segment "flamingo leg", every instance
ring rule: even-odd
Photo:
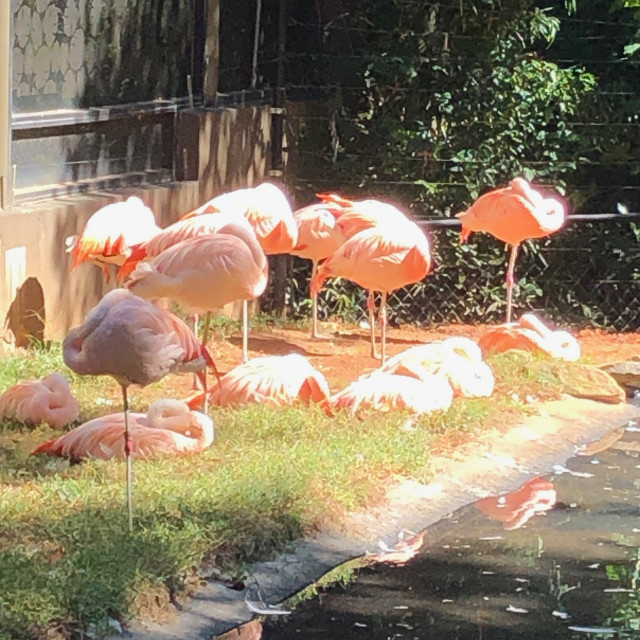
[[[317,317],[317,293],[312,292],[311,296],[312,306],[312,338],[316,339],[318,338]],[[312,263],[312,267],[311,282],[313,282],[315,278],[317,270],[318,264],[315,260]]]
[[[248,300],[243,300],[242,313],[243,327],[242,358],[242,362],[245,363],[249,361],[248,352],[248,343],[249,325],[249,321]]]
[[[506,278],[507,292],[507,307],[506,322],[510,324],[512,315],[512,301],[514,281],[514,271],[516,258],[519,244],[516,244],[512,246],[508,265]]]
[[[199,383],[200,381],[197,375],[195,373],[194,375],[192,387],[192,390],[197,391],[201,389],[201,387]],[[193,317],[194,325],[193,329],[194,335],[198,336],[197,335],[198,330],[199,316],[198,314],[194,314]]]
[[[206,314],[205,313],[204,324],[202,334],[202,345],[205,350],[207,349],[207,344],[209,337],[209,331],[212,313],[208,310]],[[204,413],[206,414],[208,410],[208,395],[207,391],[208,387],[207,382],[207,373],[206,368],[203,370],[202,379],[201,377],[204,394]],[[216,377],[218,377],[217,370],[216,372]]]
[[[387,314],[386,304],[387,298],[387,293],[382,291],[381,296],[381,300],[379,314],[380,321],[381,327],[381,365],[385,365],[386,353],[386,336]]]
[[[367,307],[369,315],[369,320],[371,341],[371,345],[370,356],[374,358],[378,358],[379,357],[376,350],[375,339],[375,304],[374,291],[370,290],[368,293],[367,303]]]
[[[132,460],[131,456],[132,450],[132,443],[130,435],[128,419],[129,407],[127,392],[127,385],[121,385],[123,395],[124,417],[124,423],[125,427],[124,436],[124,448],[126,463],[126,488],[127,500],[128,522],[128,526],[130,533],[133,529],[133,514],[132,491],[133,480],[132,467]]]

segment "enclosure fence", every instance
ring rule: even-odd
[[[516,284],[514,292],[514,317],[531,310],[557,325],[576,327],[599,327],[624,331],[640,330],[640,278],[638,274],[640,218],[619,216],[593,220],[570,219],[561,231],[549,238],[523,244],[516,264]],[[448,323],[472,324],[502,322],[505,318],[507,247],[486,234],[473,234],[466,245],[459,243],[459,228],[452,219],[420,222],[430,240],[434,257],[434,269],[424,280],[396,291],[388,297],[388,316],[390,325],[427,326]],[[349,324],[367,320],[366,292],[355,284],[343,279],[328,280],[319,300],[319,317],[323,320],[335,320]],[[308,285],[312,263],[299,258],[289,257],[286,304],[289,318],[305,318],[310,312]],[[268,308],[270,303],[268,290],[263,305]]]

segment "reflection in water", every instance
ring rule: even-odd
[[[535,514],[544,512],[553,508],[557,500],[557,492],[552,482],[545,478],[535,478],[523,484],[519,489],[505,495],[481,499],[474,504],[477,508],[492,519],[502,522],[505,530],[513,530],[521,527],[529,521]]]
[[[380,562],[390,564],[403,565],[416,556],[424,544],[425,531],[415,534],[408,534],[403,530],[399,536],[399,540],[393,547],[389,547],[380,540],[379,545],[380,551],[374,554],[368,554],[369,561],[373,563]]]
[[[347,587],[336,586],[321,592],[320,596],[299,606],[287,620],[264,619],[263,639],[268,640],[310,639],[433,640],[539,640],[601,640],[611,638],[640,638],[640,550],[640,433],[628,431],[608,450],[572,459],[566,464],[570,471],[549,479],[535,478],[507,496],[482,500],[462,509],[426,530],[423,546],[415,558],[402,567],[381,563],[361,569],[356,581]]]

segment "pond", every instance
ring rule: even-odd
[[[268,616],[223,637],[272,640],[361,638],[386,640],[435,638],[463,640],[562,639],[640,638],[640,429],[632,423],[619,432],[622,437],[605,451],[574,457],[548,477],[533,479],[511,494],[486,498],[461,509],[425,530],[424,536],[405,535],[404,541],[382,541],[377,553],[382,562],[366,566],[348,586],[334,586],[320,592],[317,598],[299,604],[289,616]],[[415,556],[404,564],[390,548],[416,546]]]

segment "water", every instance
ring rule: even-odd
[[[552,477],[534,479],[517,491],[502,498],[490,498],[464,508],[426,530],[423,545],[404,567],[391,562],[395,556],[375,549],[388,562],[365,567],[348,587],[335,586],[297,607],[291,616],[256,620],[232,637],[272,640],[406,639],[502,640],[520,638],[528,640],[640,638],[640,602],[638,585],[640,574],[640,434],[632,428],[607,451],[572,459]],[[396,546],[406,548],[406,538]]]

